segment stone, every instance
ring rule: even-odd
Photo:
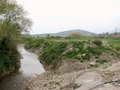
[[[95,66],[96,64],[96,62],[90,62],[91,67],[92,66]]]
[[[86,73],[79,77],[75,82],[76,83],[80,85],[81,85],[81,87],[74,90],[90,90],[88,89],[93,88],[97,86],[98,85],[102,84],[103,83],[103,79],[101,75],[95,72],[86,72]]]

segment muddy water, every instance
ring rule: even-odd
[[[25,50],[23,45],[19,45],[18,47],[18,51],[19,51],[22,57],[21,62],[21,67],[19,71],[18,72],[11,75],[7,77],[0,81],[0,90],[23,90],[24,86],[24,80],[37,74],[38,75],[46,71],[44,69],[43,67],[40,63],[38,59],[38,56],[35,54],[28,52]]]

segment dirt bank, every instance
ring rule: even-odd
[[[81,42],[75,43],[77,42],[71,42],[71,44],[67,42],[58,42],[52,43],[54,42],[48,42],[40,53],[38,54],[39,56],[40,61],[43,65],[45,69],[47,72],[41,75],[39,75],[33,78],[31,78],[27,81],[26,82],[26,90],[119,90],[119,65],[119,53],[117,53],[117,50],[111,47],[107,46],[104,45],[100,46],[93,44],[93,42]]]
[[[55,72],[50,71],[42,74],[30,79],[26,82],[26,90],[120,90],[120,86],[119,82],[120,78],[120,62],[108,63],[103,65],[99,67],[92,67],[87,63],[82,64],[77,62],[78,61],[73,61],[69,62],[67,61]]]

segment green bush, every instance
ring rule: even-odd
[[[58,43],[60,42],[54,42],[50,41],[52,42],[45,42],[43,48],[42,53],[40,55],[40,59],[42,63],[48,65],[52,65],[52,68],[57,68],[60,63],[61,63],[62,59],[62,55],[61,54],[64,50],[65,46],[66,48],[66,43],[62,42]]]
[[[28,49],[37,49],[41,47],[42,47],[43,43],[44,45],[45,39],[41,39],[37,38],[33,39],[35,38],[30,38],[32,39],[28,39],[26,40],[26,44],[25,48]]]
[[[16,45],[8,39],[5,38],[5,39],[0,40],[0,77],[4,76],[2,75],[8,73],[19,68],[20,64],[19,58],[19,54],[16,48]]]

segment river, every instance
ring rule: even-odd
[[[26,80],[28,78],[33,76],[37,74],[38,75],[42,74],[44,71],[45,73],[45,71],[41,63],[39,62],[38,57],[36,54],[32,53],[29,52],[25,50],[23,45],[19,45],[18,47],[18,51],[19,51],[22,57],[22,59],[20,59],[21,63],[21,67],[18,72],[17,72],[6,77],[2,80],[0,82],[0,90],[23,90],[24,86],[24,80]]]

